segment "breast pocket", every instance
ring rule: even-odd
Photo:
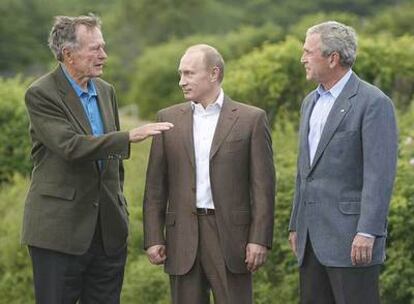
[[[247,148],[247,140],[245,139],[234,139],[236,140],[225,141],[222,146],[222,151],[228,153],[235,153]]]

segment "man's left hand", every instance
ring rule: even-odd
[[[257,244],[252,243],[248,243],[246,247],[246,256],[245,263],[247,264],[247,268],[250,272],[254,272],[258,270],[258,268],[264,264],[267,258],[267,251],[268,251],[267,247]]]
[[[352,245],[351,255],[352,263],[354,266],[359,265],[368,264],[370,263],[372,259],[372,255],[373,247],[375,241],[375,237],[368,237],[361,235],[357,234],[354,238]]]

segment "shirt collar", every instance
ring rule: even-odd
[[[94,81],[89,80],[88,83],[87,87],[87,91],[84,91],[69,74],[66,69],[64,65],[65,64],[61,64],[62,69],[64,73],[64,74],[75,91],[78,97],[80,97],[83,95],[81,94],[86,94],[90,96],[97,96],[97,94],[95,86],[93,82]]]
[[[345,74],[330,90],[326,91],[320,83],[317,88],[317,93],[321,96],[325,94],[329,93],[336,99],[340,94],[348,81],[352,74],[352,68],[345,73]]]
[[[216,100],[212,103],[207,106],[206,110],[210,108],[216,108],[221,109],[224,101],[224,92],[222,88],[220,88],[220,92]],[[191,101],[191,105],[193,110],[197,108],[203,107],[202,105],[193,101]]]

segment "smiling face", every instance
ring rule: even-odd
[[[321,44],[320,34],[309,34],[306,38],[303,48],[303,53],[301,59],[301,61],[305,68],[306,72],[306,80],[312,80],[318,83],[324,83],[329,77],[331,72],[330,70],[331,56],[323,56],[320,48]]]
[[[103,67],[107,59],[107,55],[104,50],[105,44],[102,34],[99,28],[89,28],[83,25],[79,25],[76,31],[78,46],[73,49],[64,49],[65,58],[64,63],[69,73],[81,87],[86,87],[87,81],[92,78],[101,76],[103,72]]]
[[[192,101],[200,103],[205,106],[214,101],[217,96],[217,92],[220,87],[220,85],[217,79],[218,75],[217,69],[207,67],[204,58],[204,54],[200,51],[191,51],[185,53],[181,59],[178,70],[180,77],[179,85],[183,91],[184,97],[187,101]]]

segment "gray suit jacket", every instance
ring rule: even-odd
[[[385,256],[385,242],[387,227],[387,217],[396,169],[397,151],[397,130],[393,106],[391,100],[377,88],[359,79],[354,73],[335,102],[329,115],[312,164],[310,166],[308,141],[309,121],[316,97],[316,91],[311,92],[304,100],[302,105],[296,187],[289,229],[298,233],[298,263],[302,264],[306,241],[308,234],[319,262],[327,266],[351,267],[351,245],[356,232],[368,233],[376,236],[373,252],[372,264],[383,263]]]
[[[247,243],[261,244],[270,248],[272,243],[274,216],[275,182],[271,137],[265,111],[233,101],[225,97],[210,151],[210,179],[216,214],[216,219],[220,244],[228,269],[234,273],[248,273],[245,262],[245,249]],[[172,122],[175,127],[169,131],[154,137],[147,171],[146,188],[144,200],[144,248],[159,244],[165,244],[167,248],[166,272],[172,275],[182,275],[190,270],[196,258],[198,246],[198,218],[195,214],[196,208],[196,174],[193,137],[193,115],[190,102],[186,102],[160,111],[158,115],[159,120]]]
[[[99,215],[104,246],[106,254],[115,254],[125,247],[128,233],[128,218],[125,199],[122,192],[124,176],[122,160],[129,157],[129,132],[120,132],[117,105],[114,91],[111,85],[100,79],[93,79],[97,91],[99,106],[106,134],[98,137],[93,136],[90,124],[78,97],[65,76],[61,68],[57,67],[54,71],[42,77],[33,83],[27,91],[25,99],[30,121],[30,132],[32,143],[32,158],[34,166],[25,205],[21,243],[71,254],[82,254],[87,251],[91,242]],[[102,170],[98,169],[97,160],[101,160],[103,164]]]

